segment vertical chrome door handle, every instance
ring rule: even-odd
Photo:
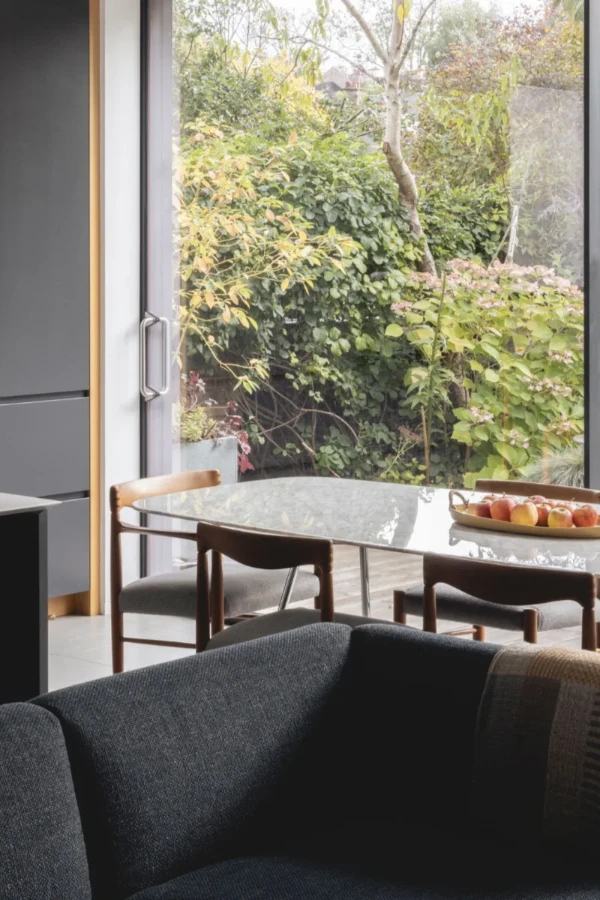
[[[149,327],[155,322],[156,318],[147,313],[140,323],[139,335],[140,337],[140,374],[139,378],[140,384],[140,392],[144,400],[147,401],[154,399],[155,393],[147,384],[147,332]]]
[[[140,324],[140,392],[145,401],[149,402],[157,397],[167,395],[171,388],[171,362],[170,358],[171,346],[171,335],[170,320],[166,317],[159,317],[147,311]],[[158,323],[162,326],[162,345],[163,351],[162,355],[163,371],[161,388],[156,389],[147,384],[148,366],[148,355],[147,336],[149,328]]]

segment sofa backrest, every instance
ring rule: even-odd
[[[286,785],[305,755],[336,698],[349,651],[350,631],[346,626],[320,624],[299,630],[53,692],[36,701],[59,719],[66,738],[87,845],[94,896],[117,900],[196,868],[220,856],[234,853],[236,846],[260,845],[262,836],[273,833],[291,815],[286,803]],[[319,765],[319,755],[308,751],[305,756]]]
[[[345,717],[347,732],[343,742],[353,751],[342,755],[336,774],[352,783],[350,813],[361,818],[395,818],[414,823],[437,824],[440,828],[468,826],[471,781],[473,773],[477,716],[489,666],[498,650],[496,645],[423,633],[419,630],[380,625],[358,627],[352,633],[349,671],[351,708]]]
[[[91,894],[83,833],[63,734],[59,722],[46,710],[26,704],[11,704],[0,708],[0,900],[90,900]]]

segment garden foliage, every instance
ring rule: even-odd
[[[183,68],[182,103],[187,119],[178,143],[177,194],[179,358],[184,371],[198,370],[224,403],[234,395],[252,446],[252,459],[258,472],[278,467],[350,477],[471,485],[477,476],[520,477],[539,457],[568,448],[583,429],[583,298],[570,263],[576,256],[565,244],[565,218],[577,221],[579,201],[565,180],[542,177],[540,166],[550,165],[549,155],[538,154],[521,220],[522,255],[531,265],[506,264],[507,232],[514,204],[514,160],[510,153],[509,112],[517,87],[545,87],[553,66],[571,67],[556,90],[577,91],[578,24],[559,16],[555,27],[541,34],[539,22],[507,25],[503,41],[489,42],[491,23],[475,18],[468,45],[450,47],[442,55],[407,122],[412,122],[407,152],[421,192],[420,214],[439,275],[418,274],[423,251],[399,205],[397,189],[379,149],[376,128],[366,135],[359,130],[376,118],[378,94],[372,87],[347,110],[314,90],[319,74],[314,53],[294,58],[290,48],[252,55],[220,38],[196,40]],[[548,207],[544,221],[536,214]]]

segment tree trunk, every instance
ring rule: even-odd
[[[383,150],[389,167],[398,186],[399,202],[408,212],[412,234],[423,244],[423,256],[419,263],[419,270],[436,275],[435,263],[421,224],[418,208],[418,193],[415,179],[403,156],[401,149],[401,121],[402,115],[400,89],[400,62],[388,62],[385,67],[386,120]]]
[[[461,353],[447,353],[444,363],[455,375],[456,381],[449,384],[448,389],[448,394],[451,402],[454,407],[464,408],[468,407],[469,399],[468,389],[464,386],[464,359]]]

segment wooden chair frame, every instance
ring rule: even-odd
[[[505,493],[517,496],[530,496],[538,494],[554,500],[559,500],[583,503],[600,504],[600,492],[590,488],[581,488],[532,482],[515,482],[508,480],[492,480],[480,479],[476,482],[475,491],[487,493]],[[597,635],[597,645],[600,646],[600,623],[596,625]],[[597,596],[600,596],[600,579],[597,578]]]
[[[435,586],[440,583],[447,584],[459,590],[483,600],[501,605],[521,606],[525,607],[523,618],[524,641],[537,644],[538,632],[538,609],[528,607],[532,597],[541,596],[545,602],[569,599],[579,603],[582,608],[582,648],[594,652],[597,648],[596,615],[596,576],[587,572],[516,565],[475,560],[468,560],[444,555],[426,554],[423,558],[424,588],[423,630],[437,633],[437,610]],[[406,625],[406,615],[404,611],[404,591],[394,591],[394,621]],[[452,635],[474,633],[474,640],[485,640],[485,628],[473,625],[473,629],[448,632]]]
[[[305,565],[312,565],[321,587],[314,606],[321,611],[321,621],[333,622],[334,618],[333,579],[333,546],[330,541],[319,539],[292,537],[251,532],[235,528],[199,523],[196,534],[198,551],[197,584],[198,609],[197,622],[197,650],[204,650],[211,636],[211,625],[213,636],[224,629],[224,592],[222,560],[224,556],[250,568],[271,569],[290,569]],[[211,552],[211,576],[209,585],[207,555]]]
[[[218,469],[193,472],[179,473],[136,480],[113,486],[110,491],[111,533],[110,555],[111,583],[111,630],[113,673],[123,672],[124,662],[124,644],[129,643],[182,648],[199,650],[202,635],[199,626],[198,607],[196,613],[196,643],[126,637],[123,632],[123,615],[120,610],[119,599],[123,585],[122,572],[121,538],[123,534],[150,535],[186,540],[197,541],[196,532],[185,532],[166,530],[130,525],[122,522],[121,513],[123,509],[132,507],[134,502],[151,497],[217,486],[222,482]]]

